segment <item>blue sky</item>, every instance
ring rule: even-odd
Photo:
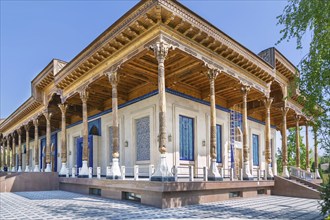
[[[26,100],[31,94],[31,81],[54,57],[68,62],[73,58],[92,41],[127,11],[137,3],[137,1],[110,0],[105,1],[18,1],[1,0],[1,18],[0,85],[0,119],[8,116]],[[181,2],[189,8],[255,53],[272,46],[280,39],[280,31],[281,27],[277,26],[277,16],[281,14],[287,2],[283,1],[209,1],[187,0]],[[303,50],[296,50],[294,41],[282,43],[276,46],[293,64],[298,64],[302,57],[308,52],[309,38],[307,35]]]

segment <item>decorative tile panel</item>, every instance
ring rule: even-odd
[[[149,116],[148,116],[138,119],[135,120],[136,126],[135,125],[136,131],[136,160],[139,161],[150,160],[150,120]]]

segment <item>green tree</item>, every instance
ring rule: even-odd
[[[301,76],[296,81],[300,88],[301,93],[306,99],[304,109],[305,113],[314,117],[316,126],[318,133],[320,146],[325,149],[326,153],[330,155],[330,48],[330,0],[288,0],[288,5],[285,7],[282,15],[278,16],[278,24],[285,26],[281,31],[283,37],[278,41],[288,40],[295,38],[297,42],[297,49],[301,49],[303,36],[310,31],[312,34],[312,39],[310,45],[309,52],[301,61],[298,66]],[[321,205],[321,211],[324,215],[330,211],[330,183],[328,182],[323,188],[321,195],[322,200]]]
[[[300,78],[296,80],[299,86],[302,96],[306,98],[304,112],[314,117],[316,126],[318,129],[318,134],[321,148],[324,148],[326,153],[330,155],[330,48],[330,0],[288,0],[288,5],[285,7],[282,15],[278,16],[278,24],[284,26],[281,32],[282,36],[278,43],[286,40],[295,39],[297,43],[297,49],[302,49],[302,39],[306,33],[311,33],[312,35],[309,51],[300,62],[298,66],[300,73]]]
[[[287,145],[288,159],[288,166],[296,166],[296,129],[294,128],[289,128],[289,132]],[[300,145],[300,168],[305,169],[306,169],[306,148],[304,143],[303,142],[303,136],[300,135],[299,141]],[[280,174],[283,170],[282,163],[282,151],[279,149],[277,153],[277,165],[278,171]],[[311,157],[309,157],[310,163],[311,165]],[[310,149],[309,154],[310,155],[312,151]],[[300,130],[301,132],[301,127]]]
[[[330,185],[330,181],[326,182],[328,183],[322,185],[320,192],[321,200],[319,203],[321,207],[321,213],[325,216],[327,216],[326,219],[330,218]]]

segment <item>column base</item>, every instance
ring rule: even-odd
[[[11,172],[16,172],[16,168],[14,167],[12,167]],[[19,166],[17,172],[22,172],[21,166]]]
[[[82,167],[79,173],[78,178],[88,178],[89,176],[89,169],[87,165],[87,161],[82,161],[83,165],[82,163]]]
[[[107,173],[106,179],[121,179],[121,171],[119,165],[119,159],[117,158],[113,158],[113,160],[111,161],[113,161],[112,165],[110,169],[110,173]]]
[[[318,169],[315,169],[315,179],[321,179]]]
[[[208,181],[223,181],[223,177],[221,176],[217,167],[216,159],[211,159],[211,163],[208,173]]]
[[[282,177],[287,178],[289,178],[290,177],[289,172],[287,168],[287,166],[283,166],[283,168]]]
[[[249,181],[254,180],[254,178],[251,174],[249,166],[249,163],[248,162],[244,162],[243,173],[243,180],[247,180]]]
[[[67,175],[67,170],[66,163],[62,163],[61,169],[59,173],[59,177],[66,177]]]
[[[48,163],[47,162],[46,168],[44,172],[52,172],[51,167],[52,166]]]
[[[243,180],[254,180],[253,176],[251,175],[249,162],[244,162],[243,173]]]
[[[29,166],[26,166],[24,173],[25,172],[30,172]]]
[[[310,173],[310,168],[307,168],[306,171]]]
[[[267,167],[268,165],[267,176],[267,180],[274,180],[274,177],[271,165],[270,164],[266,164]]]
[[[167,164],[166,158],[166,154],[161,154],[160,157],[160,161],[158,164],[154,174],[151,176],[150,180],[152,181],[169,182],[175,181],[175,179],[173,175],[169,170]]]
[[[33,171],[34,172],[40,172],[39,167],[38,163],[37,165],[36,163]]]

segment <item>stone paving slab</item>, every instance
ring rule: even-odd
[[[165,209],[164,210],[127,201],[121,201],[63,191],[41,191],[35,192],[0,193],[0,219],[101,219],[177,219],[181,218],[190,219],[202,219],[206,218],[211,219],[323,219],[318,210],[318,200],[288,197],[278,196],[262,196],[251,198],[242,198],[204,204],[187,206],[179,208]]]

